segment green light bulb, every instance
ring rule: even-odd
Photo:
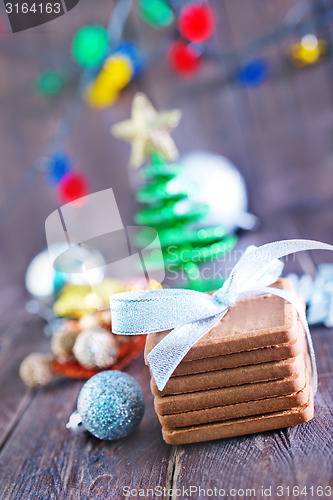
[[[204,229],[202,229],[198,231],[198,235],[197,235],[199,239],[205,239],[207,236],[207,231]]]
[[[74,58],[80,65],[89,67],[94,66],[100,63],[108,50],[108,35],[106,30],[101,26],[85,26],[78,31],[74,37],[72,44],[72,53]]]
[[[64,83],[64,78],[59,72],[55,71],[46,71],[42,72],[36,80],[35,83],[36,90],[41,94],[48,95],[55,95],[59,93],[63,87]]]
[[[157,29],[165,27],[171,24],[174,19],[174,15],[172,11],[165,1],[161,0],[139,0],[139,12],[142,18],[147,22]]]
[[[199,269],[197,265],[193,263],[187,263],[184,267],[185,271],[190,279],[198,279],[200,276]]]

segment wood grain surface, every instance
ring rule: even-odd
[[[331,329],[312,328],[319,372],[319,388],[315,403],[315,418],[309,423],[273,432],[200,444],[172,447],[163,442],[149,387],[149,374],[141,357],[126,370],[139,381],[145,393],[146,409],[143,421],[133,435],[115,443],[101,442],[94,438],[71,435],[65,427],[69,415],[76,407],[76,399],[83,382],[59,381],[42,390],[29,390],[19,379],[18,368],[23,357],[31,351],[48,351],[49,343],[43,333],[43,322],[25,312],[24,272],[30,259],[45,247],[44,220],[58,206],[55,193],[33,166],[37,157],[47,152],[47,145],[69,103],[71,90],[51,100],[35,95],[31,88],[38,70],[63,63],[76,71],[70,60],[69,44],[75,30],[84,23],[106,21],[113,4],[108,0],[83,1],[69,14],[39,29],[11,35],[8,27],[0,41],[0,143],[1,157],[0,180],[0,499],[124,499],[124,485],[133,489],[162,487],[167,489],[165,498],[177,498],[176,488],[198,487],[223,489],[234,498],[264,498],[261,488],[272,488],[270,498],[298,498],[292,486],[308,487],[307,498],[319,498],[316,486],[333,486],[332,430],[333,426],[332,373],[333,347]],[[241,61],[248,43],[278,27],[293,1],[234,0],[230,2],[214,0],[218,26],[209,46],[212,53],[240,51],[238,55],[219,64],[207,62],[199,75],[191,80],[182,80],[172,74],[162,57],[122,94],[121,98],[110,110],[98,111],[82,106],[66,145],[81,171],[90,176],[92,192],[111,186],[115,191],[124,224],[131,224],[135,206],[132,193],[137,178],[127,170],[129,146],[109,136],[109,126],[129,116],[132,96],[137,89],[144,90],[158,108],[181,107],[184,117],[174,136],[182,154],[197,149],[211,150],[227,156],[239,167],[248,184],[251,211],[260,218],[261,224],[256,232],[241,235],[237,249],[282,238],[305,237],[333,243],[333,157],[332,60],[328,59],[314,67],[295,70],[285,61],[285,51],[296,35],[262,48],[259,55],[267,58],[272,67],[272,76],[261,87],[246,89],[225,80],[234,66]],[[143,24],[133,10],[125,31],[126,35],[137,39],[147,51],[153,52],[164,35]],[[333,261],[328,252],[311,252],[287,261],[286,270],[314,274],[319,263]],[[329,6],[331,2],[313,0],[314,9]],[[26,179],[23,190],[16,192],[22,178]],[[196,491],[190,498],[209,498]],[[279,495],[278,486],[292,487]],[[332,27],[324,29],[325,36],[331,36]],[[32,54],[22,54],[22,47],[29,48]],[[145,498],[159,498],[156,493],[146,494]]]

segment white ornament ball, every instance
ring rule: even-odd
[[[226,158],[220,155],[202,151],[197,151],[189,154],[181,158],[179,162],[183,168],[180,174],[176,178],[172,179],[168,185],[168,191],[179,192],[186,186],[191,202],[204,204],[209,206],[209,212],[207,216],[199,221],[200,226],[207,226],[223,225],[230,232],[234,232],[237,228],[252,229],[256,224],[257,220],[255,216],[247,212],[248,206],[247,190],[244,179],[236,167]]]
[[[50,259],[48,250],[44,250],[32,259],[28,267],[25,278],[25,284],[26,288],[31,295],[42,299],[51,297],[55,292],[55,283],[56,273],[52,266]]]
[[[30,294],[42,300],[48,301],[67,281],[77,285],[86,284],[95,285],[100,283],[104,276],[104,272],[103,267],[105,263],[103,256],[98,250],[91,251],[87,250],[82,247],[71,247],[70,251],[67,245],[61,244],[53,244],[35,256],[30,263],[27,269],[25,277],[25,284],[26,288]],[[83,272],[82,267],[82,261],[89,270],[89,280],[88,274]],[[58,257],[55,268],[52,259],[56,254]]]

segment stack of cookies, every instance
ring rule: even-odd
[[[161,424],[164,440],[169,444],[185,444],[261,432],[285,427],[308,421],[313,417],[313,397],[311,389],[311,368],[304,331],[296,310],[290,303],[276,296],[272,295],[267,297],[255,298],[240,302],[230,309],[221,321],[202,337],[191,349],[176,369],[163,390],[159,391],[152,377],[151,388],[155,398],[155,409]],[[145,359],[152,349],[168,332],[161,332],[148,335],[145,352]],[[293,291],[291,283],[286,279],[281,279],[272,286]]]

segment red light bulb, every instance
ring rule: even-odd
[[[194,74],[197,70],[201,62],[199,53],[192,47],[180,41],[174,41],[170,46],[168,52],[168,56],[169,62],[174,71],[180,75],[184,77],[188,77]]]
[[[178,22],[178,26],[181,34],[192,42],[202,42],[208,39],[213,33],[215,26],[214,10],[207,4],[190,4],[183,7]]]
[[[89,186],[86,177],[81,174],[75,173],[70,172],[64,176],[58,185],[58,190],[59,196],[62,202],[68,203],[72,202],[77,199],[87,195],[89,192]]]

